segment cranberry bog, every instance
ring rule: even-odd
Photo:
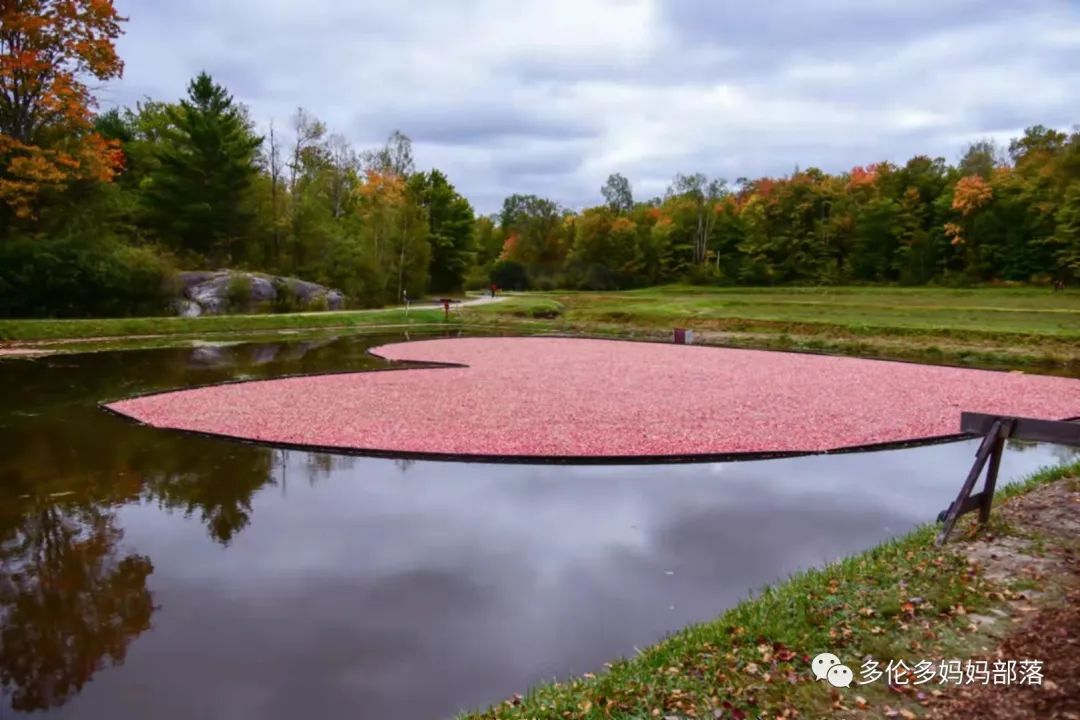
[[[421,457],[559,462],[696,460],[833,452],[920,443],[956,437],[960,411],[1065,419],[1080,415],[1080,381],[1076,379],[819,355],[593,339],[536,337],[441,338],[374,347],[371,354],[402,365],[387,372],[343,373],[226,384],[146,396],[108,404],[110,410],[152,426],[280,445]]]
[[[710,622],[763,586],[881,544],[933,519],[954,497],[978,441],[964,440],[868,452],[831,451],[956,432],[961,409],[1074,415],[1072,380],[804,355],[555,338],[468,338],[455,328],[441,336],[326,337],[122,351],[0,360],[0,620],[0,716],[206,718],[227,707],[230,717],[269,719],[316,716],[445,717],[503,702],[546,680],[593,673],[694,623]],[[1066,447],[1010,442],[1001,464],[1000,485],[1074,456]],[[197,419],[200,429],[170,429],[178,415]],[[306,435],[278,437],[298,415]],[[116,402],[145,423],[100,409]],[[388,457],[350,454],[370,443]],[[586,465],[565,461],[603,448]],[[342,441],[342,447],[291,444]]]

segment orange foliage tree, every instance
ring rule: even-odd
[[[988,204],[994,195],[991,185],[979,175],[971,175],[959,179],[955,185],[952,205],[952,209],[960,212],[962,218],[968,218],[977,210]],[[953,245],[962,245],[965,241],[963,226],[952,222],[947,222],[944,227],[945,233]]]
[[[119,146],[102,138],[92,127],[95,102],[86,83],[91,79],[103,81],[122,76],[123,64],[115,51],[115,40],[121,33],[121,19],[111,0],[0,0],[0,201],[18,218],[34,218],[42,193],[64,189],[71,182],[81,180],[110,181],[122,166],[123,156]]]
[[[991,186],[981,177],[977,175],[971,175],[958,180],[955,187],[952,208],[961,212],[962,216],[967,216],[985,205],[992,199],[993,193]]]
[[[504,241],[503,247],[498,259],[501,261],[512,260],[517,260],[520,253],[520,242],[519,235],[515,232],[511,232]]]

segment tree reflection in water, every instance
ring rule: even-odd
[[[271,450],[188,439],[168,438],[145,453],[136,446],[112,445],[112,474],[130,479],[107,488],[96,482],[52,473],[38,465],[34,483],[17,471],[0,472],[0,501],[5,508],[0,514],[0,687],[11,693],[10,704],[14,710],[29,711],[59,706],[77,693],[99,669],[124,662],[127,645],[150,627],[151,617],[156,608],[146,582],[154,567],[149,557],[121,550],[123,531],[117,524],[114,509],[128,502],[148,501],[202,520],[210,537],[225,546],[250,522],[252,497],[261,487],[273,482],[274,464]],[[78,491],[61,491],[59,487],[81,487]]]
[[[96,408],[58,402],[52,407],[36,406],[37,413],[0,413],[0,599],[0,714],[7,705],[20,712],[56,708],[74,697],[96,672],[124,662],[128,644],[149,628],[156,607],[147,581],[154,569],[150,558],[122,548],[124,534],[115,513],[122,506],[145,502],[200,519],[212,539],[226,545],[250,523],[252,495],[274,479],[274,453],[268,449],[188,437],[140,427],[104,415]],[[12,387],[35,387],[36,382]]]
[[[0,363],[0,386],[5,390],[0,410],[0,716],[8,704],[19,712],[56,708],[75,696],[97,671],[124,662],[128,645],[149,628],[156,606],[147,582],[154,569],[150,558],[124,549],[117,510],[125,505],[151,502],[167,510],[198,518],[215,541],[226,546],[251,522],[253,497],[260,489],[280,483],[284,492],[287,476],[288,452],[182,435],[139,426],[105,414],[96,403],[140,393],[242,378],[366,368],[387,364],[366,354],[366,347],[402,339],[395,335],[345,343],[326,337],[300,342],[77,355]],[[299,471],[311,483],[353,459],[327,455],[308,455]]]
[[[154,569],[148,556],[122,553],[117,547],[123,536],[112,515],[92,507],[64,507],[56,504],[29,508],[15,527],[5,527],[0,544],[0,686],[12,689],[10,707],[22,711],[41,710],[61,705],[75,695],[101,667],[123,663],[129,642],[149,628],[154,606],[146,580]]]

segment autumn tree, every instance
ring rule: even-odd
[[[420,206],[415,191],[409,184],[409,179],[415,171],[411,139],[396,129],[380,148],[363,153],[361,163],[365,178],[360,187],[360,212],[365,221],[365,232],[372,239],[377,266],[387,274],[385,286],[391,301],[400,301],[406,292],[414,298],[427,290],[430,249],[426,241],[427,231],[423,210]]]
[[[644,265],[638,251],[638,227],[629,217],[616,215],[608,205],[584,210],[575,226],[574,244],[568,259],[568,268],[574,285],[582,289],[609,290],[632,286],[635,282],[634,277],[644,271]]]
[[[969,231],[972,223],[972,216],[991,201],[993,194],[992,186],[979,175],[971,175],[962,178],[957,182],[953,190],[952,209],[958,212],[960,217],[957,222],[949,221],[944,226],[945,234],[950,238],[952,246],[965,246],[964,254],[967,258],[967,266],[971,266],[976,254]]]
[[[103,81],[119,77],[124,67],[114,48],[123,22],[110,0],[9,0],[0,4],[0,204],[6,209],[0,216],[0,230],[6,231],[12,219],[33,219],[44,196],[61,191],[76,181],[110,181],[123,161],[115,143],[107,142],[93,127],[94,100],[86,83],[91,80]]]
[[[518,261],[534,269],[541,274],[551,273],[557,270],[565,257],[568,247],[561,242],[560,232],[563,222],[561,208],[554,201],[534,195],[514,194],[504,200],[500,221],[505,241],[501,259]]]
[[[384,174],[368,169],[359,190],[358,208],[360,220],[360,230],[365,246],[371,250],[381,285],[380,302],[400,302],[405,291],[411,297],[419,297],[427,290],[430,250],[427,240],[427,229],[424,214],[403,177],[393,174]]]

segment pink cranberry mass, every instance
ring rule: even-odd
[[[372,352],[388,359],[461,364],[467,367],[407,369],[254,381],[152,395],[113,403],[109,408],[153,426],[225,435],[251,440],[375,451],[485,456],[612,457],[819,451],[956,434],[962,410],[1057,419],[1080,415],[1080,380],[818,355],[589,339],[521,337],[439,339],[380,346]]]

